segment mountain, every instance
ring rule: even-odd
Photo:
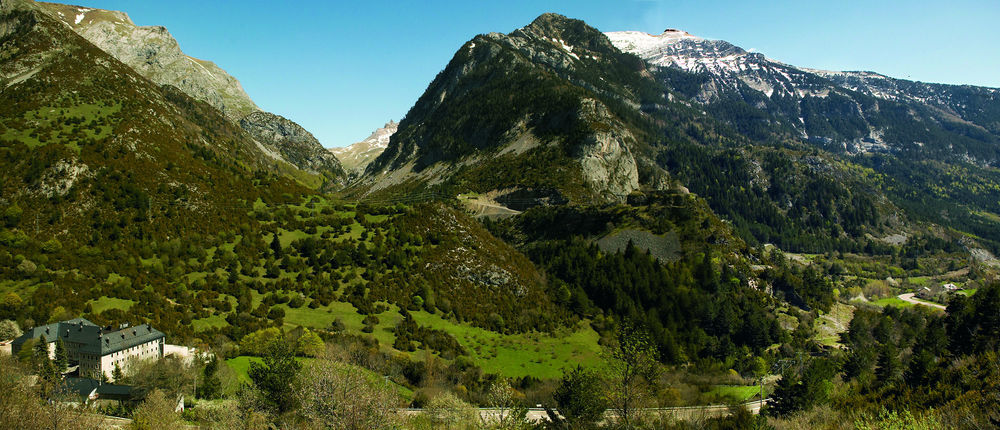
[[[580,21],[546,13],[529,25],[506,35],[494,33],[478,36],[464,44],[403,119],[385,151],[366,169],[365,176],[353,185],[359,193],[410,194],[424,189],[449,195],[473,192],[490,199],[482,204],[521,211],[537,205],[624,203],[630,194],[689,189],[708,201],[719,216],[736,221],[735,227],[751,242],[776,242],[789,249],[824,248],[841,241],[863,247],[868,233],[883,237],[886,231],[900,228],[901,216],[859,165],[838,161],[833,155],[801,152],[808,147],[787,133],[766,129],[768,140],[791,146],[770,144],[742,133],[723,119],[697,106],[699,102],[676,90],[657,68],[632,54],[620,52],[606,35]],[[828,223],[841,225],[848,233],[833,231]],[[678,71],[697,80],[698,75]]]
[[[403,119],[384,152],[366,168],[366,178],[360,183],[371,191],[420,188],[432,184],[467,184],[472,191],[504,190],[578,201],[621,201],[639,186],[640,167],[634,155],[636,141],[647,140],[648,120],[635,107],[662,102],[664,95],[638,58],[617,51],[604,35],[580,21],[546,13],[529,25],[506,35],[497,33],[480,35],[464,44]]]
[[[231,119],[238,120],[246,115],[259,109],[245,92],[237,79],[231,76],[212,62],[195,58],[185,55],[167,29],[161,26],[136,26],[124,12],[87,8],[65,4],[37,3],[93,44],[131,67],[144,76],[161,85],[173,85],[192,97],[206,102],[218,109]]]
[[[1000,213],[1000,125],[1000,89],[982,87],[923,83],[892,78],[872,72],[823,71],[785,64],[723,41],[703,39],[678,30],[668,30],[658,36],[639,32],[608,32],[609,39],[621,50],[636,54],[653,66],[660,81],[677,96],[754,142],[785,145],[794,140],[828,152],[830,156],[880,175],[878,182],[865,185],[901,210],[888,208],[882,212],[948,226],[970,233],[995,251],[1000,250],[1000,236],[994,214]],[[728,201],[712,202],[716,211],[736,215]],[[698,181],[718,181],[695,171],[682,181],[691,182],[693,176],[702,176]],[[703,185],[696,192],[710,193]]]
[[[234,210],[260,198],[269,200],[283,193],[300,194],[304,189],[274,174],[292,167],[276,165],[245,132],[209,104],[193,99],[173,86],[155,84],[54,19],[35,2],[15,0],[3,2],[0,41],[0,195],[7,210],[23,211],[23,220],[32,219],[31,237],[43,241],[51,238],[75,245],[125,246],[137,240],[215,231],[246,219],[247,210]],[[22,236],[28,228],[25,222],[17,232]]]
[[[60,21],[96,46],[132,68],[146,78],[158,84],[174,86],[193,98],[208,103],[236,124],[247,127],[247,131],[256,138],[261,150],[278,161],[290,164],[304,171],[305,175],[294,172],[288,173],[304,183],[314,187],[323,182],[327,189],[341,186],[346,176],[337,159],[328,155],[320,143],[298,124],[277,115],[262,112],[245,92],[238,80],[211,62],[185,55],[167,29],[161,26],[136,26],[124,12],[94,9],[62,4],[40,2],[41,9]],[[276,132],[261,134],[265,128]],[[322,180],[315,180],[309,175],[318,175]]]
[[[388,145],[390,138],[398,129],[398,124],[394,121],[390,121],[381,128],[376,129],[369,137],[346,147],[336,148],[331,148],[330,152],[336,156],[347,171],[352,171],[363,172],[367,165],[385,150]]]
[[[712,109],[717,116],[734,124],[743,132],[754,137],[760,136],[763,129],[787,132],[831,151],[852,154],[877,152],[892,153],[905,158],[965,161],[985,167],[1000,165],[1000,90],[981,87],[921,83],[896,79],[870,72],[834,72],[797,67],[773,60],[760,53],[750,52],[725,41],[704,39],[679,30],[669,29],[658,36],[639,32],[614,32],[606,34],[616,47],[639,56],[654,66],[692,73],[695,77],[667,77],[666,81],[679,91]]]
[[[325,320],[334,311],[351,320],[388,304],[401,311],[440,311],[440,316],[503,332],[550,330],[568,323],[571,316],[548,299],[544,275],[521,253],[491,235],[476,220],[445,204],[391,205],[350,204],[326,198],[290,179],[298,171],[264,150],[258,142],[281,142],[282,147],[319,145],[309,133],[284,118],[262,112],[248,113],[240,127],[218,109],[170,85],[158,85],[79,35],[36,3],[25,0],[2,0],[0,11],[0,276],[4,305],[0,307],[0,319],[17,318],[24,324],[82,314],[101,324],[148,320],[169,335],[194,342],[223,335],[235,341],[260,328],[284,325],[283,316],[267,315],[274,302],[253,303],[252,297],[291,294],[310,301],[309,311]],[[412,339],[442,349],[450,337],[440,332],[414,328]],[[103,310],[93,305],[104,297],[119,297],[135,304],[122,309]],[[209,304],[201,299],[221,294],[241,298],[238,307],[226,299]],[[404,354],[415,349],[403,338],[398,347]],[[301,158],[300,165],[321,164],[324,159]],[[207,318],[216,321],[206,326],[192,321]],[[388,318],[380,332],[397,325]],[[313,329],[327,329],[331,320]]]
[[[329,188],[333,186],[342,187],[346,174],[338,159],[333,155],[322,149],[322,145],[312,134],[296,123],[278,115],[265,112],[258,111],[248,114],[239,121],[240,126],[250,134],[258,142],[263,144],[264,148],[276,148],[280,153],[270,155],[277,159],[283,159],[305,171],[324,176]]]

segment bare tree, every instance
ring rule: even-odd
[[[174,399],[170,397],[162,391],[154,389],[136,409],[133,415],[132,428],[138,430],[169,429],[178,424],[180,420],[179,414],[175,412],[176,403]]]
[[[307,418],[327,427],[343,429],[372,429],[391,428],[395,422],[396,411],[399,401],[390,384],[384,380],[359,368],[325,359],[317,359],[308,365],[300,375],[299,394],[303,413]]]
[[[3,399],[0,403],[0,428],[21,429],[33,429],[45,427],[46,419],[38,395],[32,388],[31,379],[21,367],[20,363],[9,357],[0,356],[0,390],[3,394]]]
[[[425,412],[430,420],[430,428],[437,429],[460,430],[468,430],[480,428],[481,423],[479,411],[473,406],[463,401],[449,392],[443,392],[431,399],[425,408]]]
[[[510,384],[507,378],[499,377],[492,385],[488,397],[488,405],[495,410],[494,417],[483,424],[488,425],[494,425],[499,429],[519,429],[526,426],[526,421],[527,409],[517,401],[516,397],[517,393]]]
[[[609,390],[608,400],[618,419],[620,424],[629,429],[634,426],[639,410],[651,406],[653,395],[652,385],[657,378],[658,366],[658,354],[645,330],[627,322],[622,323],[618,331],[617,342],[606,353],[606,360],[608,364]]]

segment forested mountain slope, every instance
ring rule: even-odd
[[[166,28],[159,26],[136,26],[124,12],[87,8],[63,4],[38,2],[39,10],[45,12],[143,76],[157,84],[174,86],[196,100],[206,102],[249,133],[263,152],[274,159],[276,163],[288,163],[303,171],[284,173],[310,186],[324,185],[327,190],[342,187],[346,175],[338,160],[326,152],[320,143],[299,125],[278,115],[262,112],[245,92],[238,80],[210,61],[190,57],[182,52],[179,45]]]
[[[996,251],[1000,237],[992,214],[1000,212],[1000,175],[996,169],[1000,150],[1000,90],[976,86],[931,84],[896,79],[869,72],[841,72],[816,70],[785,64],[723,41],[703,39],[677,30],[668,30],[658,36],[637,32],[607,33],[616,47],[643,57],[655,69],[661,82],[696,106],[753,141],[772,145],[794,140],[824,151],[829,157],[863,168],[845,178],[874,178],[866,184],[902,210],[889,217],[933,222],[975,234],[978,240]],[[734,212],[726,203],[715,201],[712,206],[721,213]],[[700,174],[694,170],[683,182],[699,183],[712,178],[694,178]],[[765,242],[770,235],[754,234]],[[701,194],[707,188],[694,186]]]
[[[174,87],[156,85],[57,22],[31,2],[9,1],[4,3],[3,18],[0,105],[2,112],[2,194],[6,208],[18,207],[23,228],[38,237],[57,237],[64,241],[93,245],[178,234],[182,228],[192,231],[213,231],[220,223],[238,224],[241,217],[222,218],[219,211],[283,192],[298,192],[298,187],[273,175],[270,161],[245,134],[211,106],[192,99]]]
[[[646,119],[634,107],[664,99],[639,58],[618,52],[603,35],[582,22],[546,13],[527,26],[508,35],[493,33],[479,36],[464,44],[400,123],[386,150],[368,166],[363,184],[373,190],[442,182],[481,192],[511,188],[554,192],[576,201],[621,201],[639,186],[640,167],[635,159],[636,141],[648,141],[651,130]]]

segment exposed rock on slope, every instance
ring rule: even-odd
[[[82,36],[98,47],[131,67],[147,78],[159,84],[173,85],[196,99],[204,101],[217,108],[231,119],[236,120],[259,109],[245,92],[237,79],[231,76],[212,62],[198,59],[185,55],[167,29],[161,26],[136,26],[124,12],[85,8],[76,6],[52,3],[39,3]]]
[[[336,148],[331,148],[329,151],[337,157],[343,166],[345,170],[359,173],[364,171],[368,164],[384,151],[388,145],[390,138],[398,129],[398,124],[394,121],[390,121],[381,128],[376,129],[370,136],[363,140],[346,147]]]
[[[344,171],[336,157],[327,151],[312,134],[294,122],[275,114],[263,112],[254,112],[240,120],[240,126],[245,130],[272,153],[277,152],[286,160],[304,170],[314,173],[324,175],[332,184],[342,185],[342,181],[345,176]]]

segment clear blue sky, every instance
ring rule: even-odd
[[[639,30],[657,34],[666,28],[678,28],[706,38],[723,39],[792,65],[833,70],[870,70],[896,77],[929,82],[960,83],[1000,87],[1000,0],[905,1],[805,0],[756,1],[688,0],[609,0],[407,1],[301,1],[77,0],[83,6],[126,11],[138,25],[162,25],[168,28],[188,55],[213,61],[241,81],[245,89],[262,109],[286,116],[313,132],[326,147],[343,146],[362,139],[389,119],[400,120],[461,44],[482,32],[508,32],[525,25],[543,12],[555,12],[585,21],[602,31]]]

